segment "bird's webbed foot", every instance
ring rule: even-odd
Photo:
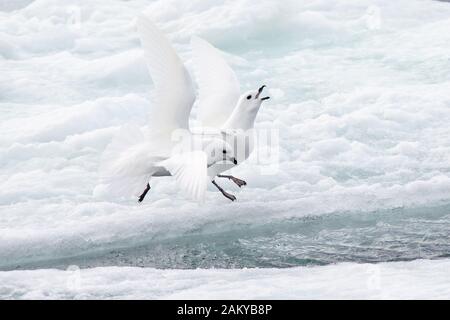
[[[212,181],[212,182],[223,195],[224,196],[229,199],[229,200],[234,201],[237,199],[234,195],[228,193],[224,190],[213,180]]]
[[[227,178],[232,181],[238,186],[241,188],[243,186],[247,185],[246,181],[243,180],[230,175],[218,175],[218,177],[223,178]]]

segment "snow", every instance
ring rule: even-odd
[[[301,267],[282,269],[254,269],[228,270],[224,269],[170,270],[162,270],[147,268],[119,267],[106,267],[80,270],[73,265],[66,270],[45,269],[29,271],[20,271],[0,272],[0,299],[450,299],[450,259],[444,260],[418,260],[410,262],[403,262],[372,264],[361,264],[347,263],[309,268]]]

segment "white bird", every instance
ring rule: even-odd
[[[234,148],[226,141],[228,136],[241,137],[232,130],[246,130],[251,128],[262,101],[269,98],[260,98],[263,87],[257,92],[247,92],[239,98],[239,85],[235,75],[216,49],[203,40],[195,37],[192,42],[195,57],[194,63],[199,84],[200,98],[199,116],[203,126],[223,129],[218,137],[206,137],[202,135],[193,135],[189,130],[189,118],[195,98],[195,93],[192,81],[188,71],[164,34],[144,17],[138,17],[137,25],[148,68],[154,84],[152,107],[150,111],[150,131],[146,136],[137,128],[124,127],[119,134],[106,149],[103,155],[100,173],[102,183],[97,187],[93,194],[107,193],[114,196],[123,196],[129,194],[138,194],[138,190],[146,189],[139,195],[139,203],[143,200],[150,189],[150,178],[155,177],[172,175],[183,190],[195,199],[202,200],[206,191],[207,177],[229,200],[235,200],[235,197],[225,192],[214,180],[216,176],[229,178],[240,186],[247,183],[232,176],[221,176],[220,173],[239,163]],[[176,132],[183,133],[182,141],[174,141],[173,137]]]
[[[208,175],[213,183],[222,193],[226,197],[233,201],[237,198],[225,191],[215,183],[215,177],[231,179],[239,187],[246,185],[245,181],[230,175],[219,174],[230,169],[246,160],[254,149],[253,129],[256,116],[263,101],[270,98],[260,96],[265,86],[260,87],[257,91],[250,91],[240,94],[240,87],[239,82],[234,72],[222,56],[220,51],[204,40],[194,36],[191,42],[193,52],[194,72],[199,88],[199,118],[203,128],[208,128],[207,131],[213,128],[219,131],[221,136],[233,149],[237,163],[216,163],[208,168]]]

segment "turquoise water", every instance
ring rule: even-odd
[[[166,268],[231,268],[272,267],[281,268],[297,266],[311,266],[342,262],[371,263],[393,261],[405,261],[417,259],[436,259],[450,256],[450,205],[444,205],[439,207],[389,210],[364,214],[344,213],[301,219],[289,219],[278,223],[238,225],[231,227],[225,231],[202,232],[201,230],[168,240],[150,242],[130,247],[99,251],[91,254],[68,258],[29,263],[5,267],[9,269],[47,268],[51,267],[64,268],[70,265],[77,265],[84,268],[109,265]]]

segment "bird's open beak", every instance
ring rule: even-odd
[[[261,86],[258,90],[258,92],[255,97],[257,99],[258,99],[263,90],[266,86],[265,85]],[[263,101],[271,98],[269,97],[264,97],[260,99],[262,100],[260,101]]]
[[[258,99],[260,94],[261,94],[263,90],[266,86],[265,85],[261,86],[258,90],[258,92],[255,97],[257,99]]]

